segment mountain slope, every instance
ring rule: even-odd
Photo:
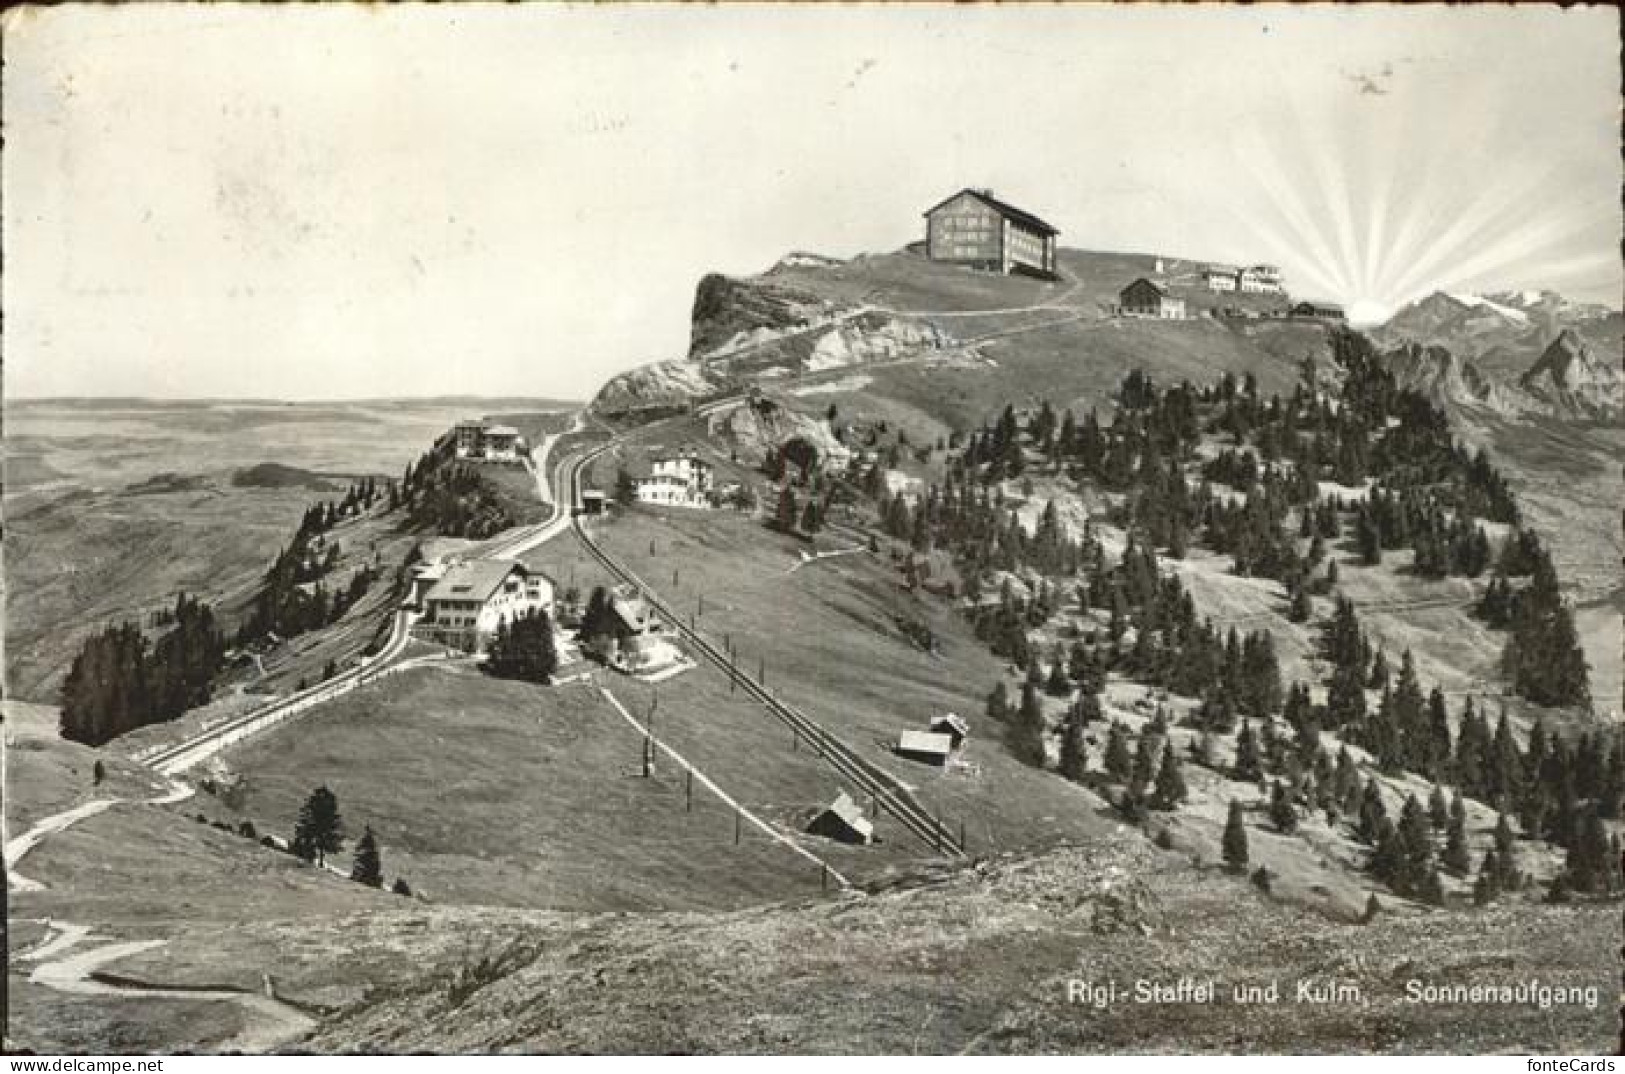
[[[787,256],[766,273],[741,279],[709,274],[698,284],[688,356],[635,369],[610,380],[592,405],[601,416],[651,414],[717,393],[858,373],[867,396],[920,408],[950,428],[963,427],[1040,385],[1051,398],[1088,405],[1101,401],[1130,369],[1140,368],[1159,380],[1207,381],[1224,372],[1255,375],[1266,390],[1288,390],[1304,357],[1326,357],[1326,328],[1260,316],[1286,302],[1285,296],[1218,296],[1188,288],[1187,303],[1199,315],[1188,321],[1126,321],[1109,315],[1120,289],[1136,278],[1193,264],[1147,255],[1064,250],[1059,255],[1062,279],[1050,281],[977,272],[928,260],[912,250],[843,261],[803,254]],[[1223,321],[1203,314],[1223,303],[1238,315]],[[920,391],[922,374],[935,390]]]
[[[1582,416],[1602,416],[1618,411],[1625,402],[1625,380],[1616,363],[1612,367],[1596,357],[1589,346],[1573,330],[1564,329],[1519,381],[1521,387],[1535,396],[1571,413]]]

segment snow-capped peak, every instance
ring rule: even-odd
[[[1449,297],[1464,305],[1488,309],[1508,319],[1521,324],[1527,324],[1529,320],[1528,314],[1523,311],[1491,300],[1479,295],[1467,293],[1449,293]]]

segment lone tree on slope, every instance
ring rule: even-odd
[[[291,846],[294,853],[305,860],[325,865],[325,854],[337,852],[343,846],[343,822],[335,795],[324,785],[312,792],[302,807],[297,821]]]
[[[1242,872],[1249,863],[1248,837],[1243,819],[1242,808],[1239,802],[1232,800],[1229,805],[1228,816],[1222,839],[1222,853],[1225,864],[1232,872]]]
[[[352,881],[376,888],[380,888],[384,882],[380,855],[372,829],[368,825],[356,847],[351,875]]]

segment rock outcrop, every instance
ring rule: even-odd
[[[1616,414],[1625,408],[1625,378],[1619,368],[1597,358],[1587,344],[1572,330],[1565,329],[1556,337],[1519,381],[1520,387],[1531,395],[1563,411],[1577,416],[1598,417]]]

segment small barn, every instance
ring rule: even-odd
[[[867,845],[873,841],[873,824],[847,793],[843,790],[831,805],[816,816],[807,826],[807,832],[848,844]]]
[[[953,741],[950,735],[926,732],[904,731],[900,736],[898,744],[894,748],[894,752],[900,757],[922,763],[940,767],[946,766],[953,749]]]
[[[931,733],[950,737],[952,747],[957,750],[969,736],[968,722],[956,713],[946,713],[931,718],[928,728]]]
[[[604,512],[606,500],[606,495],[602,489],[588,488],[583,490],[581,494],[582,512],[588,515],[598,515]]]

